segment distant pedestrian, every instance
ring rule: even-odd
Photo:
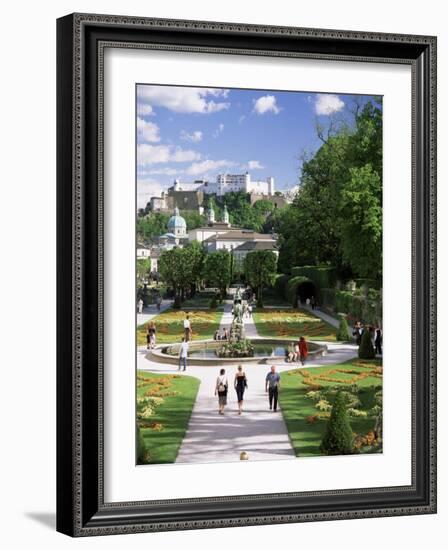
[[[278,394],[280,385],[280,375],[276,371],[275,366],[271,366],[271,370],[267,373],[265,384],[265,390],[269,397],[269,408],[275,412],[277,411],[278,398]]]
[[[362,331],[361,325],[359,321],[357,321],[354,326],[353,333],[352,333],[356,343],[359,347],[361,341]]]
[[[155,346],[156,334],[156,327],[154,321],[150,321],[147,326],[147,348],[152,350]]]
[[[225,369],[221,369],[216,381],[215,390],[215,396],[218,395],[218,410],[219,414],[224,415],[224,409],[227,404],[228,382],[227,378],[225,374]]]
[[[161,296],[159,295],[157,298],[156,302],[158,311],[162,310],[161,309],[162,302],[163,300]]]
[[[181,370],[185,371],[187,367],[187,362],[189,347],[189,345],[188,340],[187,342],[185,338],[182,338],[182,342],[180,346],[179,353],[179,365],[178,370],[180,371]],[[182,368],[183,365],[183,370]]]
[[[247,308],[248,313],[248,317],[251,318],[252,318],[253,307],[252,304],[249,304]]]
[[[186,342],[190,341],[191,337],[191,323],[189,317],[188,313],[183,323],[184,329],[184,337]]]
[[[142,314],[143,310],[143,300],[140,298],[137,303],[138,311],[139,314]]]
[[[222,339],[224,340],[228,340],[228,333],[227,328],[224,327],[223,332],[223,334]]]
[[[219,329],[217,329],[214,334],[214,337],[213,338],[215,341],[220,340],[220,336]]]
[[[237,394],[238,406],[238,414],[241,415],[243,406],[244,393],[247,387],[248,387],[246,374],[244,372],[241,365],[238,365],[237,371],[235,375],[234,386]]]
[[[298,362],[299,361],[300,353],[300,349],[299,342],[296,342],[294,346],[294,351],[293,360],[294,362]]]
[[[302,335],[299,340],[299,351],[300,359],[302,366],[304,365],[308,355],[308,345],[304,337]]]
[[[311,307],[313,311],[316,307],[316,303],[315,298],[313,295],[311,298]]]
[[[310,301],[311,302],[309,297],[307,298],[306,299],[306,304],[309,308],[310,305]]]
[[[375,333],[375,352],[380,355],[382,355],[382,331],[380,327],[377,327]]]

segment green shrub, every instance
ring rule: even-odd
[[[147,462],[148,456],[148,452],[146,449],[142,431],[139,426],[137,426],[136,443],[136,453],[137,463],[139,464],[143,464]]]
[[[371,336],[369,331],[366,327],[362,332],[361,342],[359,346],[358,353],[359,358],[364,359],[375,359],[375,350],[372,343]]]
[[[286,296],[286,290],[287,284],[290,278],[290,276],[285,274],[278,274],[276,277],[274,285],[274,290],[277,296],[280,297],[285,298]]]
[[[327,425],[326,431],[321,444],[320,449],[323,454],[330,455],[339,455],[352,454],[354,439],[347,412],[346,404],[344,395],[340,392],[338,392],[335,399]]]
[[[173,309],[181,309],[181,298],[178,296],[176,296],[173,303]]]
[[[335,268],[331,266],[300,266],[291,268],[291,273],[292,277],[302,276],[311,279],[318,289],[325,288],[331,288],[335,286],[337,277]]]
[[[349,326],[345,315],[340,315],[340,321],[336,337],[338,341],[349,341],[350,337]]]

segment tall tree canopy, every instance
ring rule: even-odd
[[[287,273],[294,265],[319,264],[328,263],[334,265],[341,271],[348,271],[361,277],[380,278],[382,269],[382,109],[381,99],[375,99],[357,108],[353,115],[353,124],[344,124],[336,131],[329,130],[326,138],[318,128],[322,144],[313,157],[303,162],[299,192],[290,206],[274,216],[273,221],[274,229],[279,233],[280,245],[279,268]]]
[[[257,293],[258,306],[262,307],[262,291],[264,286],[272,286],[275,281],[277,270],[277,257],[274,252],[267,250],[249,252],[244,260],[244,265],[246,280]]]

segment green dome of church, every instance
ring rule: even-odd
[[[175,236],[182,235],[182,236],[186,234],[186,230],[187,226],[184,218],[180,216],[179,209],[176,207],[174,211],[174,215],[169,219],[168,224],[168,228],[169,232],[172,232]]]

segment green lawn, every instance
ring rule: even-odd
[[[143,372],[139,372],[137,378],[137,398],[148,397],[157,402],[153,407],[152,414],[146,415],[144,419],[137,412],[137,422],[142,434],[144,449],[144,458],[138,461],[141,464],[152,464],[173,463],[176,459],[178,451],[184,437],[196,398],[200,382],[197,378],[189,376],[173,375],[163,375]],[[136,408],[139,412],[139,404]]]
[[[254,319],[259,336],[270,337],[280,337],[297,339],[301,336],[311,340],[336,341],[336,328],[307,311],[299,310],[276,310],[262,309],[254,311]]]
[[[350,417],[350,422],[353,432],[359,436],[366,436],[374,429],[376,416],[370,411],[375,404],[375,393],[382,389],[382,371],[381,362],[377,360],[367,361],[353,360],[343,363],[329,366],[300,369],[285,372],[281,374],[281,387],[279,398],[281,407],[292,445],[297,456],[301,457],[321,455],[319,447],[326,428],[328,412],[324,412],[315,406],[318,402],[307,396],[307,392],[319,390],[332,387],[346,389],[354,383],[359,389],[358,396],[360,403],[356,408],[361,411],[368,411],[366,418]]]
[[[183,326],[183,322],[186,316],[186,312],[178,310],[169,309],[156,316],[153,320],[156,325],[156,343],[171,343],[180,342],[184,333]],[[222,315],[221,311],[202,311],[188,311],[193,333],[192,338],[194,340],[208,339],[213,338],[213,334],[219,326]],[[137,345],[146,345],[146,328],[147,322],[137,328]]]

